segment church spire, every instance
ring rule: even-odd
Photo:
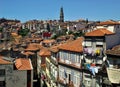
[[[60,12],[60,22],[64,22],[64,16],[63,7],[61,7]]]

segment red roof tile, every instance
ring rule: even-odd
[[[56,41],[53,39],[48,40],[50,39],[46,40],[44,40],[43,43],[49,44],[50,43],[54,43]]]
[[[3,59],[1,55],[0,58],[0,64],[12,64],[12,63],[8,61]]]
[[[101,28],[87,33],[86,32],[85,36],[103,36],[107,35],[114,34],[114,33],[104,28]]]
[[[29,51],[35,51],[39,50],[39,48],[37,44],[33,43],[34,44],[29,44],[27,48],[24,50]]]
[[[82,52],[83,50],[83,48],[82,43],[84,38],[82,37],[79,38],[73,41],[71,41],[67,43],[63,44],[59,47],[59,49],[64,50],[72,51],[77,52]]]
[[[19,58],[15,60],[15,65],[18,70],[32,70],[32,67],[30,59],[26,58]]]
[[[52,52],[56,52],[55,53],[59,51],[59,46],[61,45],[53,45],[55,46],[51,46],[49,50]]]
[[[42,56],[50,56],[51,54],[51,52],[46,48],[44,48],[40,50],[39,55]]]
[[[36,53],[30,52],[29,51],[27,52],[21,53],[27,56],[30,55],[34,55]]]
[[[109,20],[107,21],[101,22],[96,25],[120,25],[120,23],[118,22],[113,21]]]

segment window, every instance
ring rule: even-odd
[[[86,86],[87,87],[91,87],[91,81],[87,80],[85,80],[84,83]]]
[[[75,74],[74,77],[74,81],[73,79],[74,84],[79,85],[80,81],[80,76]]]
[[[5,87],[5,81],[0,81],[0,87]]]
[[[85,75],[84,80],[84,85],[87,87],[91,87],[91,76],[89,75]]]
[[[86,41],[85,44],[85,46],[92,46],[92,42],[90,41]]]
[[[61,68],[59,71],[59,76],[60,78],[64,78],[64,70]]]
[[[5,69],[0,69],[0,76],[4,76],[5,74]]]
[[[103,48],[103,45],[96,45],[96,48]]]

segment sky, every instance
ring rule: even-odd
[[[110,19],[115,20],[120,20],[120,0],[0,0],[0,18],[4,18],[2,17],[9,19],[17,19],[21,21],[21,22],[25,22],[25,21],[37,19],[38,20],[59,20],[60,10],[61,7],[63,7],[64,13],[64,17],[65,21],[69,21],[81,19],[86,19],[95,21],[99,21],[110,20]]]

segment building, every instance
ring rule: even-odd
[[[33,87],[33,69],[31,64],[31,60],[29,59],[21,58],[15,59],[15,62],[13,58],[12,59],[10,58],[0,57],[0,87],[17,87],[15,86],[20,87]]]
[[[51,46],[50,49],[51,53],[50,62],[50,81],[51,87],[58,87],[58,66],[59,52],[59,46],[61,45],[53,45],[55,46]]]
[[[40,83],[41,81],[41,87],[45,85],[47,85],[47,87],[51,87],[50,86],[49,84],[50,80],[49,77],[50,79],[49,75],[50,71],[49,70],[50,65],[49,67],[50,64],[48,63],[50,63],[49,60],[49,59],[51,55],[51,53],[47,48],[43,47],[38,54],[38,58],[40,59],[40,73],[39,74],[41,78]]]
[[[58,79],[58,87],[79,87],[81,83],[82,79],[81,63],[82,55],[83,51],[82,44],[83,38],[81,37],[73,41],[69,41],[64,44],[62,44],[59,48],[59,55],[58,68],[59,72],[58,70],[58,76],[59,74]]]
[[[105,50],[109,49],[117,44],[118,44],[118,39],[119,41],[118,37],[116,37],[115,33],[112,32],[104,28],[99,28],[101,29],[97,29],[92,31],[85,34],[84,39],[84,50],[83,52],[85,60],[84,67],[87,71],[87,73],[86,71],[84,77],[83,75],[85,81],[83,81],[86,86],[94,87],[95,86],[101,87],[104,82],[104,80],[102,79],[107,78],[107,74],[102,71],[104,71],[102,66],[103,64],[103,57],[105,57],[106,56],[105,51]],[[112,43],[111,41],[112,38]]]
[[[107,57],[105,61],[106,62],[110,61],[108,62],[110,63],[106,64],[106,65],[108,77],[109,81],[114,85],[112,86],[116,86],[116,87],[120,86],[120,78],[118,76],[120,73],[120,58],[119,60],[120,54],[120,45],[116,45],[118,46],[115,46],[111,49],[109,49],[106,51]]]
[[[63,22],[64,22],[64,16],[63,7],[61,7],[60,10],[60,20],[58,21]]]

